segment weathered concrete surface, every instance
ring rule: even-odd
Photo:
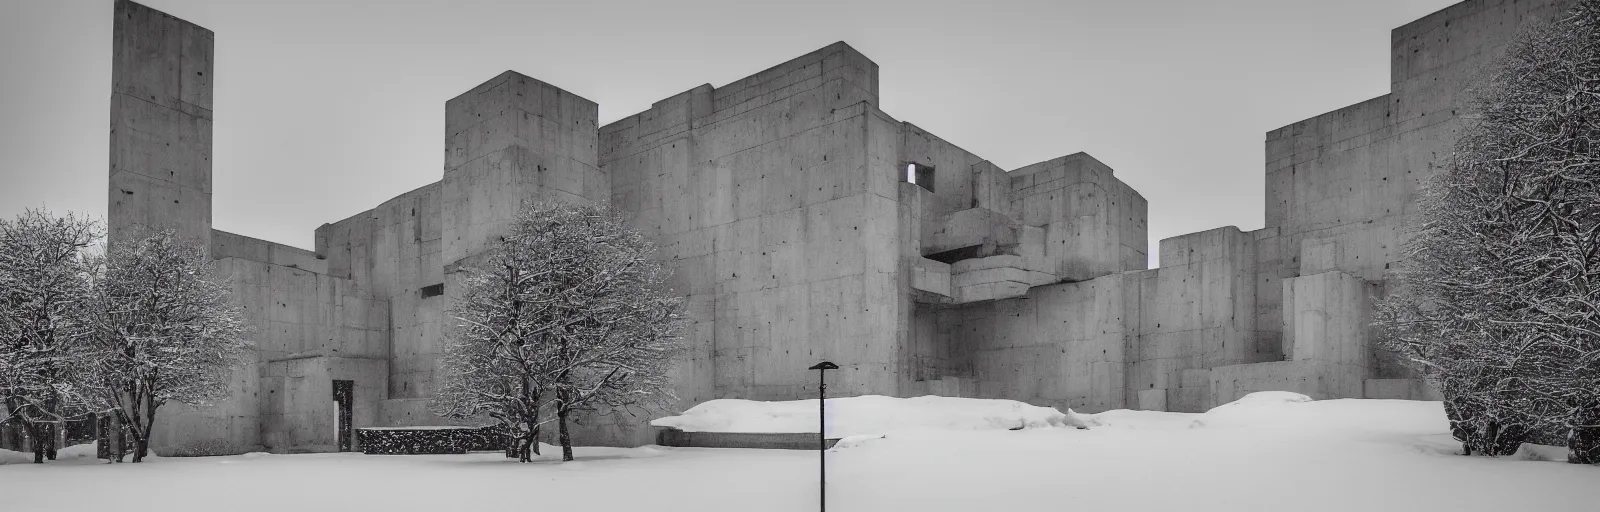
[[[713,398],[796,399],[813,393],[815,376],[804,369],[822,358],[837,361],[844,368],[832,376],[829,388],[843,394],[897,394],[903,322],[910,301],[899,290],[909,273],[900,271],[894,175],[889,167],[868,167],[876,134],[869,125],[876,96],[876,65],[847,46],[838,43],[719,89],[704,85],[658,103],[652,109],[601,128],[601,168],[612,178],[611,203],[633,215],[631,224],[657,240],[661,259],[676,272],[671,287],[685,296],[691,317],[688,358],[677,370],[678,394],[686,405]],[[603,442],[649,442],[651,432],[641,424],[616,426]]]
[[[1056,264],[1055,271],[1062,280],[1081,281],[1120,271],[1145,269],[1147,262],[1146,200],[1129,186],[1114,178],[1109,167],[1085,153],[1070,155],[1010,171],[1013,210],[1025,225],[1047,227],[1047,258]]]
[[[1392,93],[1267,133],[1266,228],[1248,233],[1227,227],[1162,240],[1159,269],[1146,270],[1146,201],[1092,156],[1079,153],[1008,171],[878,107],[877,63],[839,42],[727,85],[694,87],[601,128],[594,102],[511,71],[447,101],[443,179],[316,230],[315,252],[210,229],[210,32],[128,2],[117,2],[111,182],[112,227],[162,221],[205,239],[260,332],[258,360],[240,371],[233,398],[211,409],[172,411],[171,429],[193,443],[161,449],[228,453],[263,444],[277,451],[330,450],[331,379],[357,379],[358,426],[456,425],[427,411],[449,302],[463,268],[473,264],[525,199],[609,202],[630,214],[630,223],[655,241],[688,310],[688,352],[674,370],[675,391],[685,406],[714,398],[795,399],[812,396],[815,376],[804,369],[821,358],[842,364],[829,386],[839,394],[944,395],[1004,398],[1089,411],[1128,407],[1197,412],[1257,390],[1291,390],[1319,397],[1432,397],[1392,356],[1375,348],[1366,324],[1402,241],[1417,186],[1455,139],[1458,93],[1520,26],[1571,4],[1571,0],[1472,0],[1394,30]],[[582,444],[651,443],[648,410],[637,416],[584,417],[576,435]],[[913,163],[933,173],[924,183],[908,183],[905,169]]]
[[[1329,271],[1323,273],[1293,278],[1284,281],[1284,327],[1283,349],[1287,360],[1316,360],[1365,368],[1370,367],[1369,335],[1371,320],[1371,305],[1367,299],[1366,287],[1360,278],[1338,271]]]
[[[257,374],[263,366],[258,354],[251,353],[246,355],[246,363],[234,371],[228,382],[228,399],[220,401],[208,407],[194,407],[179,403],[169,403],[158,409],[156,422],[151,432],[150,449],[159,456],[230,455],[262,450],[260,398]]]
[[[1443,401],[1443,396],[1437,389],[1422,379],[1365,379],[1363,398],[1374,399],[1391,399]]]
[[[268,451],[283,453],[338,451],[338,439],[336,427],[338,408],[333,399],[333,380],[353,380],[351,443],[354,447],[354,429],[375,426],[378,422],[378,404],[387,389],[387,360],[379,358],[329,356],[327,351],[311,351],[267,363],[266,373],[261,378],[263,443]]]
[[[127,0],[117,0],[114,7],[113,24],[109,205],[109,234],[114,239],[134,224],[176,229],[179,235],[207,246],[211,228],[211,181],[213,33],[209,30]]]
[[[1461,92],[1500,52],[1517,31],[1533,20],[1548,19],[1574,3],[1569,0],[1474,0],[1456,4],[1392,31],[1391,93],[1269,132],[1266,137],[1267,184],[1266,225],[1272,235],[1261,240],[1263,288],[1273,287],[1268,281],[1340,269],[1368,281],[1382,281],[1398,258],[1420,181],[1444,163],[1461,127]],[[1261,316],[1265,325],[1276,323],[1271,310],[1278,297],[1264,294]],[[1376,365],[1392,373],[1401,367],[1387,360]]]
[[[1353,366],[1334,364],[1316,360],[1297,360],[1221,366],[1211,369],[1213,401],[1215,405],[1227,403],[1257,391],[1289,391],[1304,394],[1315,399],[1362,398],[1364,377]]]
[[[948,349],[920,354],[924,374],[971,375],[977,382],[978,398],[1006,398],[1036,404],[1091,412],[1125,407],[1126,349],[1138,333],[1140,274],[1127,273],[1107,276],[1084,282],[1035,287],[1022,298],[983,302],[924,313],[934,318],[919,321],[919,327],[930,328]],[[919,343],[919,351],[930,349]]]

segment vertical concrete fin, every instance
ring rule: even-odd
[[[212,165],[211,160],[212,128],[213,32],[204,28],[134,2],[119,0],[114,7],[110,150],[109,227],[112,238],[133,224],[176,229],[181,235],[209,248],[211,224]]]

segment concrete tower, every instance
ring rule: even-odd
[[[130,226],[142,224],[176,229],[182,235],[208,248],[211,235],[213,31],[127,0],[117,0],[114,7],[109,194],[109,228],[113,237]]]

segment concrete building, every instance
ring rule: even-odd
[[[814,376],[804,368],[824,358],[841,364],[829,386],[839,394],[1005,398],[1083,411],[1127,408],[1197,412],[1256,390],[1292,390],[1318,397],[1421,398],[1430,392],[1369,340],[1370,302],[1384,293],[1385,271],[1395,260],[1418,183],[1448,150],[1459,124],[1452,99],[1524,22],[1558,13],[1568,0],[1469,0],[1393,30],[1392,93],[1267,132],[1266,228],[1247,232],[1229,226],[1160,241],[1159,269],[1147,269],[1146,200],[1094,158],[1082,152],[1008,171],[878,107],[878,64],[841,42],[724,86],[694,86],[635,115],[601,126],[594,102],[510,70],[446,102],[443,179],[317,229],[313,251],[285,246],[211,228],[212,32],[127,0],[115,6],[110,195],[111,231],[136,223],[168,225],[206,243],[257,328],[258,357],[238,372],[233,398],[213,408],[166,410],[153,444],[162,455],[336,450],[349,445],[348,427],[445,424],[427,412],[447,309],[464,267],[473,264],[526,197],[613,204],[656,241],[694,320],[686,339],[691,350],[674,375],[684,405],[728,397],[768,400],[809,398]],[[644,445],[652,434],[639,420],[586,419],[577,432],[582,443]]]

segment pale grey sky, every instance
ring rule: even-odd
[[[353,215],[442,177],[444,101],[510,68],[598,102],[602,124],[638,112],[656,101],[701,84],[722,85],[842,39],[880,65],[881,108],[1009,169],[1082,150],[1096,156],[1148,199],[1152,265],[1158,239],[1228,225],[1248,230],[1263,226],[1264,132],[1388,92],[1390,29],[1455,3],[1451,0],[1320,0],[798,1],[702,0],[662,1],[326,0],[149,0],[142,3],[216,31],[213,224],[216,228],[310,249],[315,227]],[[111,0],[0,0],[0,217],[38,206],[104,217],[107,200]]]

